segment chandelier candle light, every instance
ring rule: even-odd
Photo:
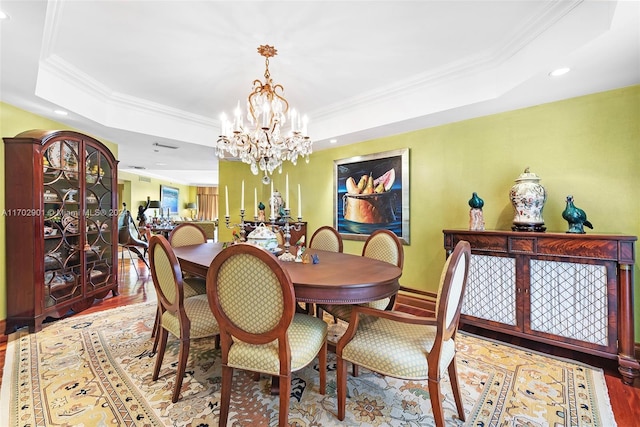
[[[245,163],[250,164],[252,174],[257,175],[260,170],[264,172],[263,184],[268,184],[271,180],[269,176],[276,168],[282,173],[282,162],[287,160],[296,165],[298,157],[304,157],[307,162],[312,151],[312,142],[307,133],[308,120],[306,116],[302,116],[293,109],[289,110],[289,104],[283,95],[284,89],[282,85],[273,83],[269,70],[269,58],[276,55],[277,51],[273,46],[261,45],[257,50],[265,59],[264,83],[257,79],[253,83],[254,87],[247,100],[247,116],[250,126],[245,127],[239,103],[235,110],[233,122],[229,121],[223,112],[221,119],[221,133],[215,147],[215,154],[222,159],[226,153],[233,157],[237,157]],[[291,123],[287,131],[284,126],[288,117]]]

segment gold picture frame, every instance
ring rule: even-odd
[[[383,228],[394,232],[404,244],[410,244],[409,191],[409,148],[334,160],[334,226],[345,240],[364,240],[377,229]],[[371,188],[361,188],[363,178],[367,183],[371,179]]]

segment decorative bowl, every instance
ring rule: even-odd
[[[257,226],[247,237],[247,241],[250,243],[261,247],[274,253],[278,248],[278,244],[276,234],[266,226]]]

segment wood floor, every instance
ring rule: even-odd
[[[637,378],[631,387],[623,384],[617,371],[617,365],[615,361],[557,348],[526,340],[499,334],[489,331],[465,328],[470,332],[550,354],[580,361],[603,369],[614,414],[619,427],[640,426],[640,378]],[[146,266],[141,262],[134,266],[129,260],[125,259],[124,267],[120,274],[120,295],[113,297],[109,294],[105,299],[98,301],[83,313],[91,313],[118,307],[130,304],[156,300],[153,284]],[[4,367],[6,348],[6,343],[0,343],[0,368]]]

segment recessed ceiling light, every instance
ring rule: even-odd
[[[337,143],[337,139],[331,139],[328,141],[332,144],[333,144]]]
[[[8,15],[3,11],[0,10],[0,20],[2,20],[9,19],[9,15]]]
[[[54,113],[58,115],[65,116],[69,114],[66,111],[62,110],[54,110]]]
[[[162,166],[166,165],[166,163],[158,162],[156,163],[154,164],[158,166]]]
[[[549,73],[549,76],[554,77],[562,76],[570,71],[570,68],[568,67],[562,67],[564,68],[559,68],[554,70]]]

